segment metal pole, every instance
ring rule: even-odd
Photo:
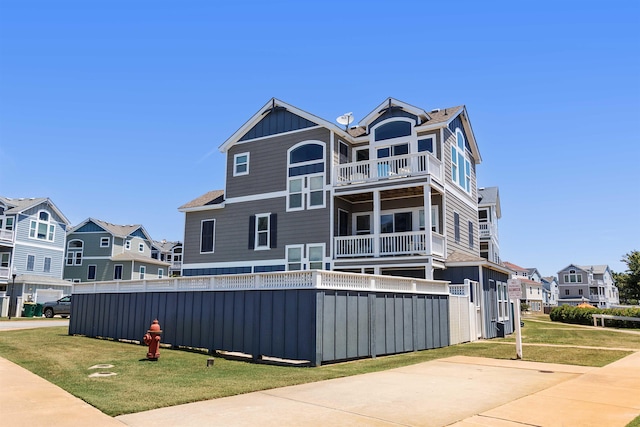
[[[17,275],[18,274],[14,273],[12,275],[12,279],[11,294],[9,298],[8,317],[9,320],[11,320],[11,311],[12,305],[13,293],[15,289],[15,279]]]

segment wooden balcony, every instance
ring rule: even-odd
[[[392,256],[419,255],[433,255],[444,256],[445,249],[444,240],[444,236],[434,233],[429,233],[425,231],[409,231],[411,232],[387,233],[381,234],[377,236],[372,234],[368,235],[346,236],[335,237],[335,254],[336,258],[350,258]],[[378,240],[378,248],[376,248],[376,240]],[[431,242],[426,241],[430,238]]]
[[[405,155],[336,165],[335,178],[335,186],[341,186],[376,182],[382,180],[398,179],[410,177],[430,175],[442,183],[443,177],[443,169],[442,162],[428,152],[421,152]]]

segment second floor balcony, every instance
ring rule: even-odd
[[[429,152],[419,152],[410,154],[349,163],[340,164],[336,166],[335,181],[335,186],[340,186],[375,182],[382,180],[395,179],[419,176],[430,175],[440,182],[443,180],[443,169],[442,162]]]
[[[11,275],[11,268],[9,267],[0,267],[0,279],[9,279]]]
[[[14,231],[10,230],[0,229],[0,244],[13,244],[14,238]]]
[[[493,238],[497,239],[498,238],[498,234],[497,227],[494,223],[487,222],[482,220],[479,224],[479,234],[480,238],[485,238],[489,239],[493,237]]]
[[[335,237],[335,258],[381,257],[394,256],[419,255],[431,255],[444,256],[445,252],[445,241],[444,236],[436,233],[424,231],[408,231],[410,232],[385,233],[378,235],[373,234]]]

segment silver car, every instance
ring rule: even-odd
[[[55,315],[59,315],[64,318],[68,317],[70,315],[71,305],[71,296],[66,296],[61,298],[56,301],[51,301],[43,303],[43,313],[46,318],[51,318],[55,316]]]

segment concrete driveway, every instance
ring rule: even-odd
[[[0,331],[12,330],[27,329],[40,328],[45,327],[64,326],[68,326],[69,322],[69,319],[63,319],[23,320],[15,320],[15,318],[9,321],[0,321]]]

